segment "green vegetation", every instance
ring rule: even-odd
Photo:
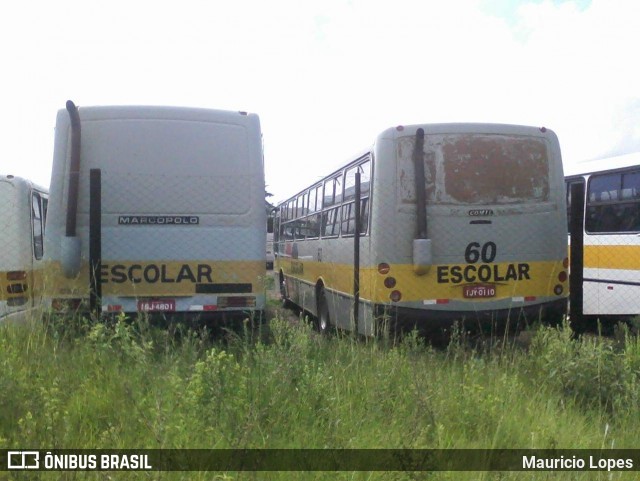
[[[573,341],[568,329],[540,328],[532,332],[527,349],[506,338],[476,348],[456,337],[447,348],[433,349],[412,335],[392,347],[382,340],[355,340],[348,336],[320,337],[304,322],[291,324],[276,317],[271,321],[269,336],[254,336],[248,332],[215,338],[190,331],[175,333],[139,322],[86,323],[80,320],[34,323],[30,326],[4,326],[0,331],[0,446],[15,449],[111,448],[536,448],[637,448],[640,425],[640,341],[623,333],[620,340],[586,337]],[[637,473],[619,472],[389,473],[294,473],[78,472],[36,473],[0,473],[0,479],[519,479],[637,479]]]

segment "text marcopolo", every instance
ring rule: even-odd
[[[158,226],[191,226],[199,224],[199,216],[173,216],[169,215],[165,216],[151,216],[129,215],[123,215],[118,217],[118,225],[131,226],[149,225]]]

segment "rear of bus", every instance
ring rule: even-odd
[[[68,190],[73,181],[70,175],[72,130],[69,112],[62,110],[58,113],[50,203],[50,226],[47,239],[49,289],[54,310],[73,310],[86,305],[89,298],[90,192],[90,169],[100,169],[101,185],[101,247],[99,280],[101,289],[101,308],[102,312],[147,313],[161,317],[192,317],[218,320],[261,316],[265,303],[264,291],[266,227],[265,195],[261,132],[258,117],[253,114],[200,109],[157,107],[91,107],[79,109],[81,133],[77,206],[73,204]],[[70,235],[65,229],[74,210],[77,214],[77,232]]]
[[[392,128],[380,135],[375,146],[376,168],[372,208],[372,231],[375,235],[374,256],[375,297],[382,304],[377,309],[425,330],[449,325],[459,319],[469,327],[504,327],[508,322],[529,321],[558,322],[566,312],[568,290],[565,203],[562,166],[557,136],[548,129],[517,126],[482,124],[441,124]]]

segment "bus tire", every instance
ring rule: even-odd
[[[317,306],[317,320],[316,325],[318,332],[324,335],[330,333],[332,329],[331,324],[330,314],[326,294],[323,288],[320,288],[318,293]]]
[[[281,308],[287,308],[291,307],[291,302],[289,297],[287,288],[285,278],[281,271],[279,277],[279,281],[281,300]]]

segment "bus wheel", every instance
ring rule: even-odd
[[[318,295],[317,316],[317,322],[316,326],[318,330],[321,334],[328,334],[331,329],[331,324],[329,311],[328,304],[326,296],[324,289],[321,289]]]
[[[291,303],[288,295],[286,283],[284,276],[282,273],[280,273],[279,280],[281,300],[281,306],[284,308],[289,308],[291,305]]]

